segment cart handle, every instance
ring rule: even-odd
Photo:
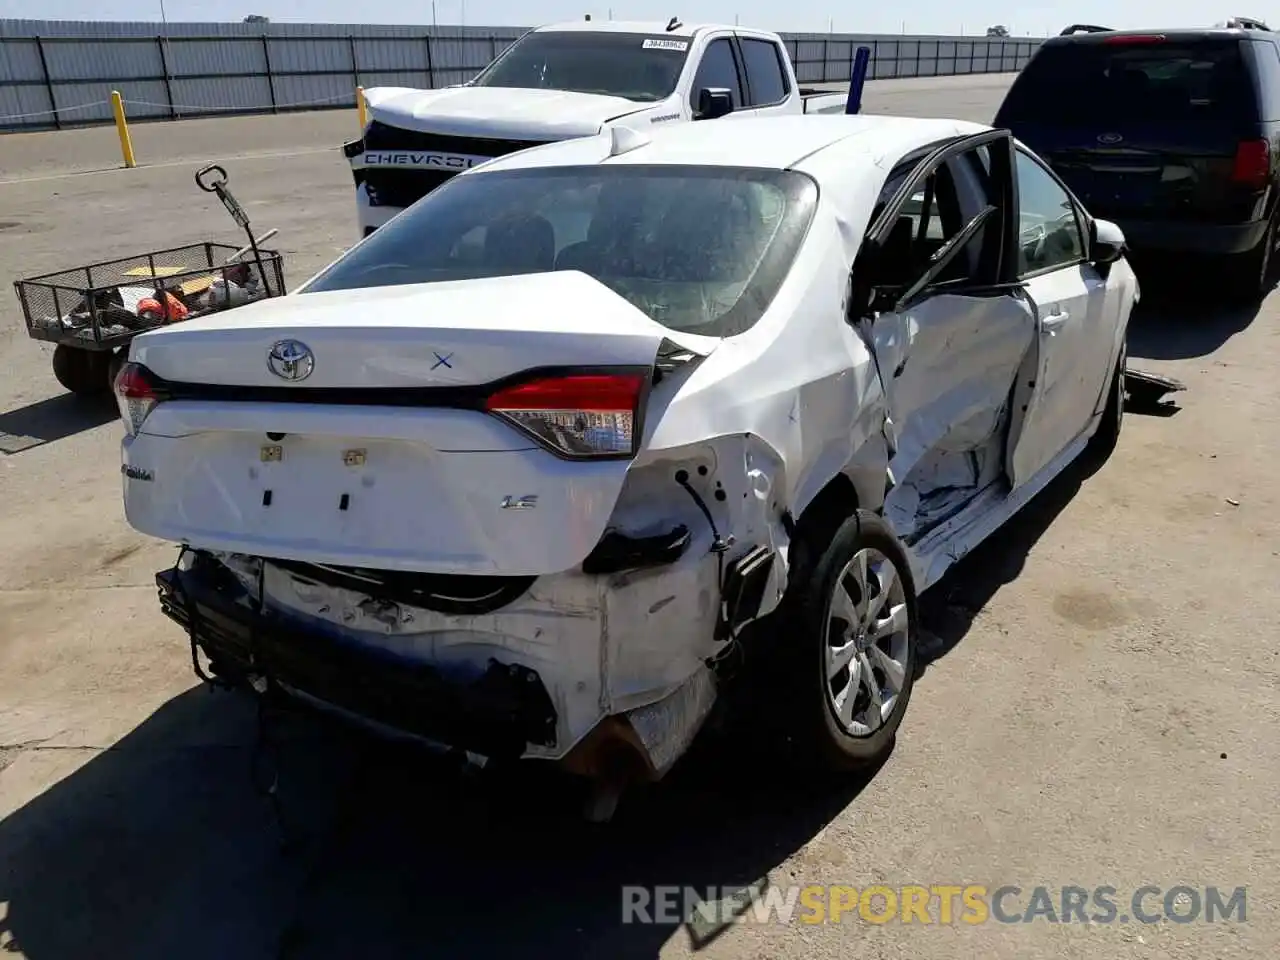
[[[196,172],[195,181],[200,188],[207,192],[218,192],[219,188],[225,185],[228,179],[226,172],[220,165],[211,164]],[[217,174],[219,179],[206,183],[207,178],[212,174]]]

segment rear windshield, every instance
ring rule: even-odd
[[[530,32],[514,44],[472,82],[474,86],[548,89],[615,96],[638,102],[652,102],[664,99],[673,94],[688,54],[690,44],[687,38],[657,37],[642,34],[568,31],[560,32]]]
[[[1188,122],[1247,121],[1256,115],[1256,103],[1238,39],[1230,38],[1129,44],[1103,44],[1095,41],[1047,45],[1032,59],[1014,85],[1000,113],[1000,123],[1076,123],[1105,128],[1122,121]]]
[[[591,165],[466,174],[449,180],[346,254],[299,292],[313,292],[449,281],[574,269],[592,276],[667,328],[712,336],[731,336],[752,327],[773,300],[803,241],[816,205],[817,187],[809,177],[790,171],[691,166]]]

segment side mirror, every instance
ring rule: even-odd
[[[717,119],[732,113],[734,108],[731,90],[724,88],[704,88],[699,92],[698,105],[698,116],[694,119],[701,120]]]
[[[1107,265],[1120,259],[1125,253],[1126,241],[1122,230],[1118,225],[1108,220],[1095,219],[1091,221],[1089,259],[1096,265]]]

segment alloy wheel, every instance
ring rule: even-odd
[[[906,679],[910,639],[910,614],[902,579],[893,562],[879,550],[869,547],[858,550],[835,581],[827,617],[826,672],[827,701],[841,729],[853,737],[868,737],[887,722],[895,710]]]

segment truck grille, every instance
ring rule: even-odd
[[[364,136],[365,150],[432,151],[498,157],[524,149],[541,145],[544,141],[497,139],[446,135],[395,128],[374,120]]]
[[[362,183],[366,184],[371,205],[400,208],[407,207],[457,174],[451,171],[383,170],[356,170],[355,175],[357,187]]]
[[[510,140],[447,135],[401,129],[375,121],[369,127],[363,140],[363,150],[379,150],[441,152],[495,158],[540,145],[546,141]],[[407,207],[455,175],[453,170],[422,170],[418,169],[382,170],[353,170],[356,186],[367,184],[370,201],[372,206]]]

